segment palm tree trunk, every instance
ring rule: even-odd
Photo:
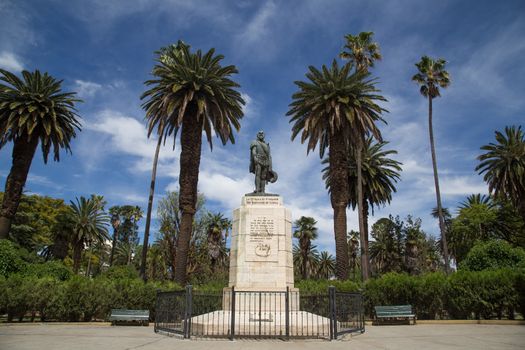
[[[160,148],[162,142],[162,138],[163,130],[159,133],[159,136],[155,153],[153,163],[148,204],[146,220],[142,253],[142,257],[141,264],[140,273],[145,283],[147,281],[146,266],[147,252],[149,241],[149,234],[150,230],[151,216],[153,201],[157,169],[158,159]]]
[[[11,226],[12,221],[17,211],[28,174],[38,143],[39,139],[33,136],[28,142],[25,137],[23,137],[14,142],[12,154],[12,164],[11,169],[6,181],[4,195],[0,212],[0,239],[7,239]]]
[[[117,242],[118,238],[118,227],[114,227],[114,231],[112,245],[110,256],[110,260],[109,263],[110,267],[113,265],[114,255]]]
[[[432,98],[429,94],[428,101],[429,99],[429,130],[432,161],[436,194],[438,213],[439,224],[442,243],[443,254],[445,265],[445,271],[448,275],[449,271],[449,264],[448,247],[446,237],[446,231],[444,221],[440,192],[437,165],[436,155],[435,151],[433,131],[432,120]]]
[[[180,168],[179,185],[180,189],[179,204],[181,215],[180,233],[177,241],[176,254],[175,281],[181,285],[185,285],[187,275],[186,268],[190,242],[193,226],[193,220],[196,209],[198,179],[201,154],[202,136],[202,131],[200,127],[200,121],[191,113],[187,112],[183,120],[183,125],[181,135],[181,149]]]
[[[336,250],[336,277],[341,280],[348,280],[348,267],[349,263],[348,256],[348,245],[346,237],[347,233],[347,225],[346,208],[348,204],[348,196],[349,186],[348,181],[347,156],[345,151],[346,147],[344,140],[344,135],[340,132],[334,135],[330,140],[330,151],[329,155],[330,169],[333,181],[330,194],[331,203],[334,213],[334,230]]]
[[[73,270],[75,274],[78,273],[80,267],[82,248],[83,248],[83,244],[80,240],[80,242],[75,242],[73,249]]]
[[[91,265],[91,252],[88,257],[88,263],[86,271],[86,275],[84,276],[89,277],[90,273]]]
[[[369,270],[368,247],[368,239],[364,226],[363,194],[362,177],[362,141],[359,139],[356,153],[357,163],[357,185],[358,199],[357,203],[358,211],[359,226],[361,245],[362,248],[361,253],[361,262],[362,280],[364,281],[368,280],[369,276]]]

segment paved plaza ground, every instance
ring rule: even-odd
[[[426,350],[439,349],[525,349],[525,326],[515,325],[455,324],[427,324],[411,326],[406,325],[386,326],[367,326],[365,334],[347,336],[338,341],[309,340],[237,340],[233,341],[223,340],[183,340],[176,337],[159,334],[155,334],[152,327],[117,326],[113,327],[107,324],[0,324],[0,349],[19,350],[33,349],[44,350],[68,350],[72,349],[93,350],[111,349],[116,350],[126,349],[157,350],[189,349],[202,350],[268,349],[277,350],[282,349],[293,350],[298,349],[420,349]]]

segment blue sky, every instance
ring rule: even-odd
[[[444,205],[453,209],[470,193],[486,193],[486,186],[474,170],[480,146],[493,141],[495,130],[501,130],[507,125],[523,124],[525,113],[525,1],[298,1],[78,0],[0,0],[0,67],[15,72],[38,69],[63,80],[64,91],[76,91],[85,102],[78,105],[84,128],[72,144],[73,155],[64,155],[59,163],[51,161],[45,166],[40,153],[34,158],[25,191],[69,200],[94,193],[104,195],[110,205],[133,204],[146,208],[152,159],[156,141],[147,139],[140,98],[154,64],[155,50],[181,39],[196,49],[207,50],[212,47],[225,56],[224,64],[235,64],[240,72],[235,78],[247,103],[240,133],[236,135],[236,144],[222,147],[217,139],[213,152],[203,146],[199,189],[207,197],[207,209],[224,212],[229,218],[243,195],[253,190],[253,177],[248,171],[249,143],[262,128],[272,148],[275,169],[279,174],[279,181],[267,187],[268,191],[281,194],[294,219],[306,214],[317,219],[320,233],[317,245],[333,252],[332,209],[321,176],[321,166],[317,151],[306,157],[306,146],[290,140],[290,125],[285,115],[295,89],[294,81],[303,79],[309,65],[329,64],[341,51],[345,34],[372,30],[384,56],[372,71],[379,79],[378,86],[388,101],[383,106],[391,112],[385,115],[388,125],[381,125],[383,136],[398,153],[395,158],[403,163],[402,180],[390,206],[376,210],[371,222],[390,213],[403,217],[409,214],[422,218],[425,231],[434,235],[438,232],[437,223],[429,214],[435,203],[428,135],[427,101],[419,94],[419,87],[410,80],[416,70],[414,65],[422,55],[445,58],[452,83],[434,103],[434,129]],[[155,199],[178,187],[179,147],[168,143],[161,152]],[[11,146],[0,150],[0,181],[3,185],[10,167]],[[357,229],[357,214],[348,210],[349,229]]]

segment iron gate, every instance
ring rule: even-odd
[[[330,287],[327,294],[309,294],[287,289],[286,291],[238,291],[232,288],[221,293],[213,293],[193,291],[191,286],[187,286],[186,290],[171,292],[158,292],[155,325],[155,332],[167,332],[181,335],[185,338],[198,337],[226,337],[232,340],[236,337],[275,338],[289,339],[294,338],[314,338],[337,339],[341,334],[365,331],[363,299],[360,293],[337,292],[334,287]]]

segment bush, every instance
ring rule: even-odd
[[[514,248],[506,242],[499,240],[494,240],[486,242],[479,242],[470,250],[466,258],[460,265],[460,269],[472,271],[480,271],[488,269],[515,268],[525,267],[525,250],[519,247]]]
[[[447,292],[447,278],[445,274],[439,272],[435,272],[415,277],[415,289],[412,304],[418,319],[443,319],[445,315],[444,314]]]
[[[473,317],[477,319],[483,318],[502,317],[506,314],[509,318],[513,318],[513,311],[518,302],[519,294],[515,287],[516,281],[520,275],[523,275],[523,271],[515,271],[508,269],[501,269],[499,270],[474,272],[470,271],[460,271],[450,276],[448,286],[448,303],[447,307],[452,318],[468,319]]]
[[[107,271],[103,272],[100,276],[105,277],[112,280],[119,279],[117,280],[124,279],[139,279],[140,277],[138,272],[134,266],[128,265],[121,266],[114,266],[110,267]]]
[[[16,244],[6,239],[2,239],[0,242],[0,276],[6,277],[23,269],[25,264],[23,260],[21,259]]]
[[[69,280],[73,274],[72,270],[64,265],[61,261],[54,260],[43,263],[35,264],[27,264],[23,270],[23,275],[33,276],[38,278],[47,277],[51,277],[61,281]]]
[[[312,294],[328,294],[328,288],[333,285],[336,289],[336,291],[345,292],[356,292],[360,290],[360,286],[356,283],[352,281],[348,280],[343,281],[335,280],[301,280],[294,285],[299,289],[301,293]]]
[[[416,298],[416,278],[410,276],[406,274],[394,273],[388,273],[379,278],[368,280],[365,286],[364,294],[365,300],[365,311],[368,315],[372,315],[374,306],[385,305],[401,305],[410,304],[414,306]]]

